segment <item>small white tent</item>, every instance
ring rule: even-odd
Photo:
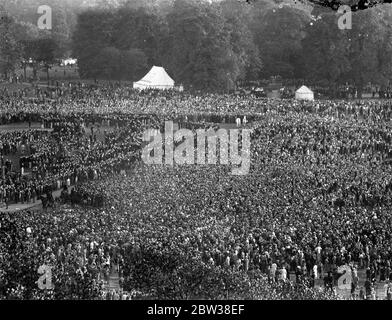
[[[77,64],[77,59],[69,58],[65,59],[62,59],[61,64],[61,66],[64,66],[73,65]]]
[[[165,90],[166,89],[173,89],[175,83],[173,79],[167,74],[166,70],[162,67],[153,66],[149,72],[140,80],[138,82],[134,82],[133,88],[138,89],[149,89],[149,88]]]
[[[301,86],[295,93],[295,99],[300,100],[314,100],[314,93],[309,88],[305,86]]]

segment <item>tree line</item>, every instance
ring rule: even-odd
[[[89,10],[79,15],[73,38],[73,52],[79,58],[81,74],[87,77],[99,77],[136,80],[153,65],[163,65],[178,83],[199,89],[233,89],[238,80],[251,81],[278,76],[287,79],[299,79],[329,87],[336,92],[338,85],[347,83],[356,86],[359,90],[369,82],[388,87],[391,76],[392,6],[387,4],[352,13],[352,28],[344,30],[338,28],[339,15],[330,9],[287,1],[280,2],[265,0],[250,2],[231,0],[212,2],[197,0],[175,0],[166,2],[164,7],[144,6],[135,7],[126,3],[116,9]]]
[[[386,4],[352,13],[352,28],[343,30],[338,29],[339,15],[332,10],[304,2],[295,2],[291,0],[265,0],[249,1],[227,0],[217,1],[195,0],[96,0],[94,6],[84,8],[60,5],[54,21],[54,31],[49,34],[38,32],[32,23],[21,22],[17,18],[0,25],[0,72],[11,72],[14,65],[29,56],[49,66],[50,59],[71,54],[78,59],[79,71],[82,78],[95,78],[138,81],[154,64],[164,66],[171,76],[186,87],[207,90],[232,90],[239,81],[250,82],[277,76],[287,79],[302,79],[308,83],[319,84],[336,91],[338,86],[346,83],[356,86],[359,91],[369,82],[388,87],[391,79],[392,35],[392,5]],[[45,50],[54,54],[45,56]],[[63,2],[75,4],[73,0]]]

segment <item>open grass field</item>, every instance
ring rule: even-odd
[[[80,82],[89,85],[95,84],[100,85],[105,85],[119,81],[108,80],[102,79],[97,79],[98,83],[96,83],[95,79],[81,79],[79,75],[78,66],[64,66],[64,67],[56,65],[52,67],[49,71],[49,75],[50,85],[52,84],[51,81],[58,81],[62,83],[66,84],[70,82]],[[18,84],[14,83],[8,83],[10,81],[0,80],[0,90],[6,87],[9,92],[16,91],[27,88],[32,88],[32,84],[28,82],[33,76],[33,69],[29,67],[26,70],[26,74],[27,80],[24,80]],[[34,83],[40,86],[47,86],[48,84],[46,71],[42,69],[37,72],[38,81]],[[18,69],[15,73],[19,76],[24,77],[24,69]],[[130,81],[121,81],[121,85],[127,85],[132,86],[134,82]]]
[[[70,67],[72,66],[62,66],[54,65],[49,71],[49,75],[50,79],[61,81],[62,80],[68,81],[73,80],[78,80],[79,76],[78,67],[76,66]],[[47,78],[46,70],[42,69],[40,70],[39,70],[37,74],[39,81],[46,82]],[[33,69],[29,67],[29,68],[26,69],[26,75],[27,79],[31,78],[33,75]],[[23,69],[18,69],[15,73],[22,76],[25,74],[24,73]]]

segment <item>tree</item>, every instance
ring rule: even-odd
[[[17,41],[18,41],[22,48],[21,55],[21,64],[23,68],[24,72],[24,79],[27,79],[26,69],[30,62],[30,58],[32,58],[32,49],[31,44],[32,46],[33,41],[39,37],[39,32],[38,27],[30,23],[20,22],[17,26],[16,37]]]
[[[77,5],[71,1],[57,0],[48,0],[44,3],[39,0],[6,0],[4,3],[6,10],[14,17],[16,21],[30,24],[36,26],[39,16],[37,12],[38,7],[44,5],[44,4],[50,6],[52,10],[52,30],[39,30],[39,37],[47,38],[50,37],[54,38],[58,45],[56,56],[63,57],[69,52],[72,31],[75,25],[75,16],[78,11],[81,4]]]
[[[119,77],[120,69],[121,56],[121,52],[117,48],[113,47],[107,47],[103,48],[95,58],[94,63],[95,67],[92,73],[95,79],[96,78],[111,79],[115,79]]]
[[[353,22],[352,29],[344,30],[338,30],[336,14],[328,12],[319,13],[306,28],[307,35],[303,42],[303,62],[309,80],[316,81],[325,80],[331,90],[331,94],[335,96],[338,85],[348,82],[356,87],[360,96],[364,85],[368,82],[386,84],[390,80],[392,62],[391,58],[392,54],[391,38],[392,34],[388,24],[391,18],[391,6],[382,8],[374,8],[353,13]]]
[[[382,17],[382,21],[379,22],[379,24],[384,30],[383,34],[383,38],[378,44],[378,51],[377,58],[378,64],[377,68],[378,82],[382,85],[387,85],[391,82],[392,78],[392,30],[390,27],[390,23],[392,20],[392,4],[385,4],[378,12]]]
[[[0,51],[0,72],[3,73],[6,78],[15,70],[15,67],[20,58],[21,52],[21,47],[18,43],[15,37],[16,29],[16,24],[13,18],[4,12],[0,17],[0,44],[1,42]]]
[[[79,71],[81,77],[91,77],[97,74],[96,66],[95,63],[97,55],[101,52],[102,48],[113,47],[113,35],[116,24],[117,26],[115,13],[108,10],[97,10],[92,11],[85,11],[79,15],[77,25],[73,37],[73,54],[78,59]]]
[[[143,7],[136,8],[138,9],[126,8],[120,9],[117,14],[118,18],[115,29],[116,31],[113,35],[113,42],[115,47],[121,50],[128,50],[133,48],[137,48],[143,51],[146,56],[148,65],[160,65],[161,61],[160,50],[159,52],[160,39],[166,35],[161,31],[163,22],[160,20],[159,16]]]
[[[168,17],[169,34],[170,40],[168,47],[171,49],[167,51],[167,63],[175,78],[186,85],[199,89],[212,90],[210,89],[226,90],[234,87],[239,73],[236,54],[233,50],[230,41],[230,33],[218,5],[210,4],[200,1],[194,1],[190,0],[184,1],[176,0]]]
[[[363,86],[368,82],[378,83],[383,82],[385,76],[381,70],[388,70],[390,73],[391,59],[391,48],[390,44],[391,38],[390,26],[387,25],[383,14],[383,9],[375,7],[368,10],[364,10],[354,13],[353,18],[356,22],[351,30],[346,33],[349,48],[348,55],[351,67],[346,77],[354,83],[358,90],[359,98],[361,95]]]
[[[252,8],[249,4],[239,2],[235,0],[226,0],[221,2],[223,15],[226,20],[227,27],[230,33],[230,43],[237,59],[236,63],[239,68],[238,78],[242,80],[256,80],[261,72],[262,66],[259,50],[258,49],[254,42],[254,37],[248,25],[248,21]]]
[[[67,11],[64,5],[59,4],[56,9],[52,11],[53,16],[52,21],[53,19],[53,28],[51,32],[51,37],[56,41],[57,45],[55,56],[58,57],[66,57],[70,49],[71,27],[68,22],[67,17]]]
[[[290,78],[301,77],[302,69],[300,63],[300,59],[302,51],[302,41],[305,37],[306,33],[304,31],[305,26],[310,20],[310,16],[308,12],[287,6],[275,7],[258,12],[257,19],[254,21],[253,30],[255,34],[255,41],[260,53],[263,64],[263,74],[264,78],[278,75],[284,78]]]
[[[332,96],[336,95],[337,88],[338,84],[344,82],[343,78],[350,68],[350,63],[348,55],[348,45],[345,31],[337,29],[337,18],[335,14],[328,12],[324,12],[319,14],[310,21],[305,29],[307,34],[302,43],[303,46],[302,65],[305,71],[305,78],[312,82],[323,81],[330,87]]]
[[[129,49],[131,50],[121,51],[121,55],[120,60],[121,58],[120,66],[121,74],[120,72],[121,79],[126,80],[133,80],[133,81],[137,80],[145,73],[147,65],[147,58],[143,51],[139,49]]]
[[[58,46],[54,39],[50,38],[40,38],[36,39],[30,40],[24,42],[24,51],[23,56],[28,59],[31,58],[33,66],[34,80],[37,76],[37,71],[41,65],[43,66],[46,71],[47,75],[47,81],[49,81],[49,70],[55,61],[55,53],[58,47]]]

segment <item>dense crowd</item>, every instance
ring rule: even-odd
[[[93,89],[82,94],[77,90],[53,103],[44,102],[34,106],[8,97],[2,107],[9,112],[33,114],[49,129],[46,133],[17,133],[12,141],[16,146],[27,141],[32,152],[22,160],[33,172],[27,181],[63,181],[64,188],[70,206],[46,211],[29,211],[19,215],[1,214],[0,229],[4,234],[1,238],[0,296],[11,298],[50,298],[95,299],[104,298],[104,281],[113,268],[118,269],[121,287],[127,292],[141,292],[144,297],[173,298],[333,299],[341,297],[336,287],[342,274],[339,268],[346,265],[351,275],[351,297],[375,298],[375,288],[380,282],[385,284],[385,296],[391,298],[392,263],[391,236],[392,153],[391,106],[387,101],[364,101],[360,102],[330,101],[300,102],[292,100],[273,100],[225,95],[197,95],[151,92],[140,94],[121,88]],[[141,133],[147,127],[162,128],[164,120],[173,120],[179,123],[222,124],[233,123],[240,115],[250,119],[246,127],[251,129],[251,166],[249,174],[242,176],[230,176],[230,167],[222,165],[173,166],[147,165],[140,161]],[[42,264],[52,265],[55,290],[41,291],[36,287],[37,269]],[[366,279],[360,280],[358,274],[365,271]]]
[[[2,143],[0,147],[2,174],[0,181],[0,201],[6,204],[35,202],[37,198],[46,193],[89,180],[95,180],[103,175],[121,171],[124,167],[128,167],[138,155],[142,129],[148,124],[152,125],[155,120],[151,117],[134,117],[128,114],[125,118],[119,119],[106,120],[87,116],[86,119],[72,117],[54,117],[42,119],[44,126],[50,127],[46,130],[38,130],[8,131],[0,134],[0,139]],[[17,165],[15,159],[19,159]]]

